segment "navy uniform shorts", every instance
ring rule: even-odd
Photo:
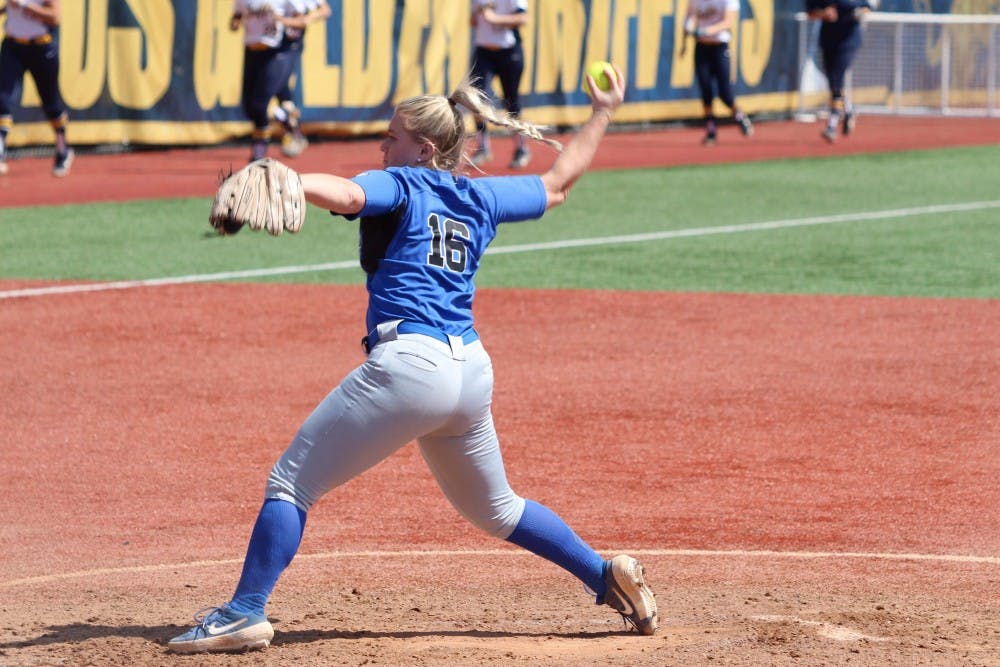
[[[0,50],[0,117],[8,117],[12,115],[15,97],[21,88],[23,78],[26,72],[30,73],[40,96],[44,113],[48,119],[53,120],[63,115],[65,108],[58,88],[59,66],[58,43],[50,34],[35,40],[18,40],[11,37],[4,38]]]

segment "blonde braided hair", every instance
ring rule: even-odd
[[[456,173],[463,163],[472,164],[464,150],[466,137],[464,118],[460,106],[494,124],[547,144],[561,152],[563,146],[557,141],[545,138],[542,132],[548,128],[521,120],[505,112],[497,112],[487,94],[477,88],[467,78],[447,97],[436,95],[425,95],[408,98],[397,104],[396,113],[403,119],[403,127],[420,142],[429,142],[436,148],[429,162],[428,167]]]

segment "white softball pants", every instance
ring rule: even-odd
[[[325,493],[359,475],[414,439],[443,493],[462,516],[487,533],[505,539],[516,528],[526,502],[514,493],[508,482],[491,413],[493,372],[490,358],[479,340],[463,345],[459,339],[450,344],[422,334],[397,334],[392,330],[391,338],[374,346],[366,362],[354,370],[314,410],[269,474],[266,497],[286,500],[306,511]]]

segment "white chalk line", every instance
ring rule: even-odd
[[[812,559],[844,559],[947,562],[980,565],[1000,565],[1000,557],[948,554],[811,551],[658,549],[624,550],[632,556],[666,557]],[[110,568],[103,568],[30,577],[0,582],[0,588],[6,588],[102,576],[217,567],[243,564],[243,558],[206,560],[178,563],[166,563]],[[510,549],[487,549],[483,550],[371,550],[322,552],[296,555],[295,561],[372,558],[386,559],[503,557],[534,556],[530,552]]]
[[[492,247],[488,248],[487,254],[512,254],[538,251],[636,243],[723,234],[728,234],[865,221],[893,219],[916,216],[1000,208],[1000,200],[935,205],[802,218],[644,233]],[[358,267],[357,259],[327,263],[244,270],[151,279],[87,283],[0,291],[0,299],[8,299],[105,291],[240,279],[350,269]]]
[[[0,299],[7,299],[89,292],[98,292],[138,288],[221,281],[245,278],[252,278],[353,268],[359,266],[356,260],[320,264],[254,269],[150,279],[89,283],[0,291]]]

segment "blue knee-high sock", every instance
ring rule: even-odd
[[[289,564],[297,551],[304,531],[306,513],[292,503],[277,499],[267,499],[261,508],[250,539],[240,581],[229,606],[238,612],[263,614],[265,605],[280,575]]]
[[[557,515],[546,507],[528,499],[523,514],[518,524],[507,540],[562,567],[578,578],[597,595],[597,600],[602,600],[606,591],[606,585],[603,578],[605,562],[595,551],[573,532],[571,528]]]

